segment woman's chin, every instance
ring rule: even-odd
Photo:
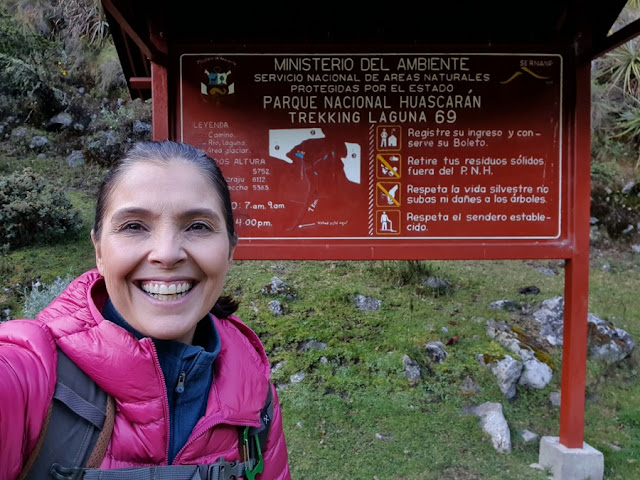
[[[160,328],[152,328],[145,332],[140,332],[146,335],[158,340],[172,341],[176,341],[191,344],[195,330],[195,326],[190,330],[186,331],[182,329]]]

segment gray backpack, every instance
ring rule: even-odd
[[[115,411],[115,400],[108,395],[58,348],[57,381],[55,391],[42,429],[35,447],[19,475],[18,480],[43,480],[52,478],[58,480],[206,480],[231,480],[242,477],[248,480],[254,480],[263,470],[262,448],[266,442],[273,413],[273,406],[270,383],[266,401],[260,415],[261,426],[257,427],[240,427],[239,440],[243,461],[229,462],[222,457],[212,464],[198,465],[174,465],[103,470],[99,468],[107,449],[113,430]]]

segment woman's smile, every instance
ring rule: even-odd
[[[183,297],[189,293],[193,287],[193,283],[189,281],[182,282],[168,283],[157,281],[145,281],[140,283],[140,287],[146,294],[155,299],[163,301],[169,301],[178,299]]]

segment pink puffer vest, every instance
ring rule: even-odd
[[[13,320],[0,326],[0,480],[15,479],[36,442],[55,387],[56,344],[103,389],[115,398],[117,407],[113,435],[101,467],[106,469],[148,465],[166,465],[168,453],[168,406],[164,382],[153,343],[149,338],[140,340],[101,316],[100,312],[106,300],[104,281],[96,270],[91,270],[77,279],[34,320]],[[234,316],[223,320],[214,318],[221,340],[221,350],[214,364],[214,379],[209,395],[205,415],[198,421],[185,446],[176,456],[174,464],[195,464],[212,463],[222,456],[231,461],[239,459],[237,426],[245,425],[256,426],[268,387],[269,363],[261,343],[255,333]],[[269,437],[263,453],[265,468],[260,480],[285,480],[290,478],[280,409],[274,388],[275,410]]]

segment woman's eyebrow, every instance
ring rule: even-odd
[[[116,211],[111,218],[111,222],[116,222],[129,217],[147,217],[155,214],[147,209],[139,207],[126,207]],[[221,217],[215,210],[207,208],[195,208],[180,212],[180,217],[186,218],[203,217],[211,218],[216,221],[221,221]]]
[[[143,208],[137,207],[128,207],[117,210],[112,216],[110,221],[115,221],[132,216],[146,216],[150,214],[149,210]]]
[[[220,220],[220,215],[212,209],[204,208],[197,208],[193,209],[190,209],[180,214],[185,217],[197,217],[201,216],[215,218],[213,219]]]

